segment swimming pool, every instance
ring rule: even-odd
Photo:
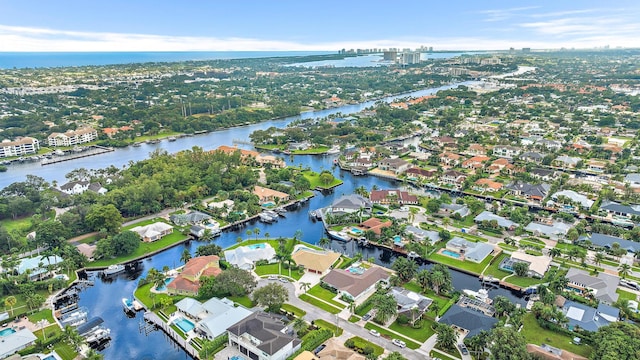
[[[448,256],[458,259],[462,256],[458,253],[450,251],[445,249],[441,253]]]
[[[157,287],[156,288],[157,291],[164,291],[168,288],[166,286],[175,279],[173,278],[166,278],[164,281],[164,285]]]
[[[229,359],[232,360],[245,360],[245,358],[241,356],[233,356]]]
[[[358,235],[363,233],[364,232],[360,229],[356,228],[352,228],[351,231],[352,233],[357,234],[358,234]]]
[[[347,268],[347,271],[353,274],[360,275],[364,273],[366,269],[362,268],[364,267],[354,266],[350,266],[352,267]]]
[[[250,248],[248,249],[263,249],[265,248],[265,244],[263,243],[259,243],[261,244],[255,244],[247,246]]]
[[[11,334],[16,332],[17,331],[12,328],[5,328],[7,329],[2,329],[0,332],[0,336],[7,336]]]
[[[175,325],[182,330],[185,334],[195,328],[195,325],[190,321],[184,318],[182,318],[179,320],[174,322]]]
[[[274,207],[275,205],[275,203],[273,202],[265,202],[267,203],[263,203],[262,206],[265,207]]]
[[[401,242],[402,240],[401,236],[397,235],[393,237],[394,243],[396,243],[396,244]]]

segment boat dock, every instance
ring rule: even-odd
[[[98,155],[114,151],[114,149],[97,145],[91,145],[89,149],[81,153],[69,155],[59,156],[61,157],[55,157],[51,159],[45,159],[40,162],[42,166],[63,162],[72,160],[91,156]]]
[[[173,341],[181,347],[191,356],[196,359],[199,359],[199,353],[188,341],[183,338],[173,329],[164,321],[156,314],[150,311],[144,312],[144,322],[148,325],[152,325],[163,330]],[[148,329],[145,325],[144,331],[148,334]],[[142,330],[142,324],[141,327]]]

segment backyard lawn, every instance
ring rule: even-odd
[[[503,270],[499,269],[499,266],[503,259],[511,256],[508,254],[504,254],[504,253],[499,255],[493,263],[485,270],[484,275],[490,275],[498,279],[501,279],[506,276],[511,275],[511,273]]]
[[[318,299],[312,297],[306,294],[300,294],[299,299],[304,301],[310,304],[328,312],[332,314],[336,314],[340,312],[342,309],[332,306]]]
[[[376,357],[382,355],[383,351],[385,350],[381,347],[368,341],[356,336],[349,339],[349,340],[353,340],[354,343],[357,348],[363,349],[367,347],[370,347],[374,349],[373,353]]]
[[[403,325],[400,324],[396,321],[388,327],[389,329],[402,334],[423,344],[429,337],[436,332],[430,328],[435,322],[427,319],[423,319],[421,328],[415,328],[410,325],[411,324]]]
[[[616,292],[617,293],[619,294],[619,299],[631,300],[636,301],[636,294],[620,289],[617,289]]]
[[[302,317],[307,314],[306,313],[305,311],[298,308],[290,304],[286,304],[286,303],[281,306],[281,310],[286,311],[292,313],[297,317]]]
[[[312,189],[319,188],[323,188],[328,189],[339,185],[344,182],[338,178],[334,178],[334,180],[329,184],[325,184],[321,182],[320,177],[320,173],[315,172],[311,171],[303,171],[302,173],[305,178],[310,182],[310,188]]]
[[[302,273],[296,269],[285,269],[285,266],[280,266],[277,262],[276,264],[258,265],[255,268],[255,273],[260,276],[266,275],[279,274],[285,276],[290,277],[296,280],[298,280],[302,277]]]
[[[480,274],[493,258],[491,255],[487,256],[481,263],[477,263],[465,260],[465,261],[458,260],[448,256],[439,254],[436,252],[428,256],[428,260],[438,263],[444,264],[448,266],[453,268],[460,269],[472,272],[476,274]]]
[[[591,352],[591,347],[585,344],[577,345],[573,344],[572,337],[545,329],[540,326],[532,313],[529,313],[524,316],[523,323],[523,327],[521,333],[530,344],[540,345],[543,343],[566,350],[585,357],[588,357]]]
[[[331,304],[341,308],[345,308],[347,306],[333,299],[338,295],[322,287],[318,284],[313,287],[307,291],[308,294],[321,299]]]

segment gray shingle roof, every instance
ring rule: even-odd
[[[498,321],[498,319],[487,316],[480,312],[469,309],[456,304],[451,306],[451,307],[439,321],[441,323],[452,325],[462,328],[468,331],[467,338],[473,337],[483,330],[486,331],[490,331]]]

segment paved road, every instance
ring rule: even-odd
[[[403,356],[410,360],[422,360],[429,359],[428,353],[421,350],[413,350],[406,348],[402,349],[397,346],[392,344],[390,340],[385,339],[381,337],[375,337],[368,333],[369,331],[355,324],[349,322],[343,319],[338,320],[339,327],[343,329],[345,333],[349,333],[353,336],[358,336],[382,347],[390,352],[396,351],[400,352]],[[304,317],[308,322],[318,319],[323,319],[332,323],[336,323],[337,316],[329,313],[303,301],[298,298],[295,293],[295,287],[293,283],[283,283],[289,294],[289,298],[288,303],[305,311],[306,315]],[[262,279],[258,281],[258,288],[263,286],[275,280]]]

